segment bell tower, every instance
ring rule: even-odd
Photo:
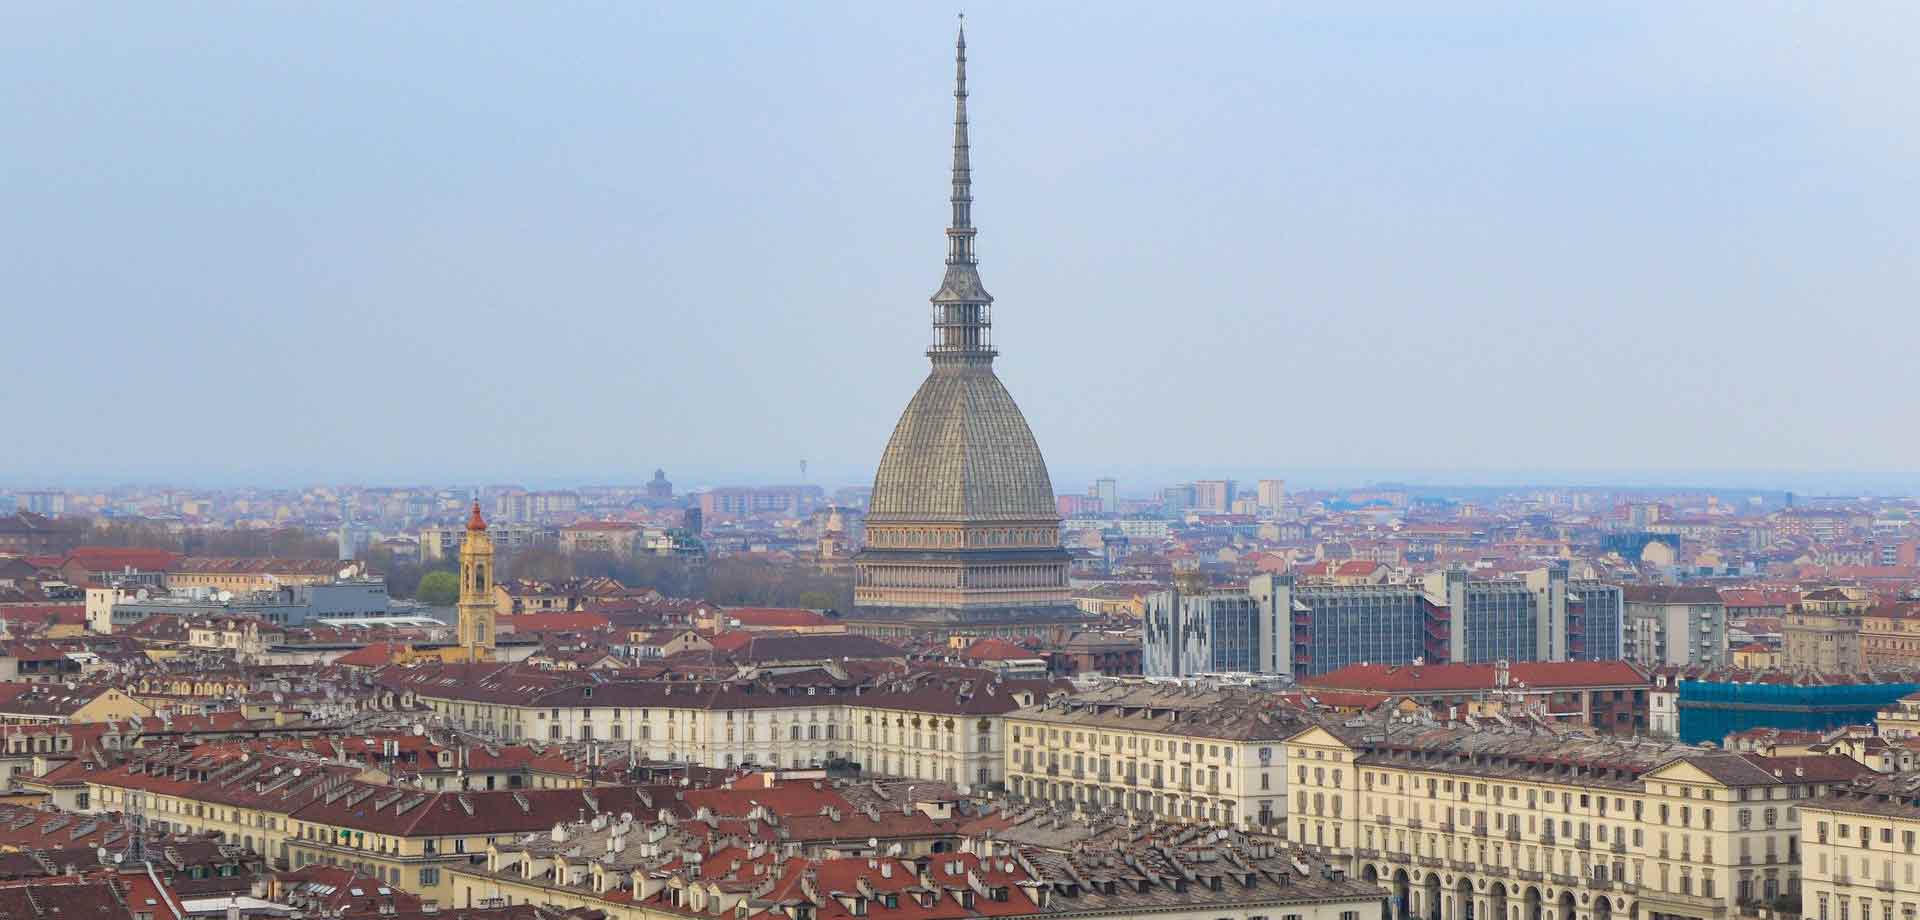
[[[473,505],[461,551],[461,577],[458,605],[458,638],[462,661],[491,661],[495,645],[495,604],[492,596],[493,576],[493,547],[477,499]]]

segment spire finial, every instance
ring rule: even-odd
[[[966,72],[967,62],[963,12],[959,17],[956,40],[955,105],[951,189],[952,220],[947,230],[948,244],[945,278],[934,298],[934,342],[928,353],[939,363],[976,364],[991,360],[994,354],[990,339],[989,305],[993,302],[978,279],[974,246],[975,231],[971,217],[971,177]]]
[[[966,77],[966,45],[964,31],[964,14],[961,14],[956,43],[955,125],[952,176],[953,228],[971,228],[970,204],[971,200],[970,149],[966,103],[967,96]],[[969,239],[966,256],[971,256],[971,243]]]

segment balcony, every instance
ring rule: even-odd
[[[1453,833],[1455,830],[1455,825],[1451,820],[1439,822],[1438,829],[1443,833]]]
[[[1648,892],[1643,889],[1642,898],[1684,905],[1710,911],[1726,906],[1725,902],[1719,898],[1689,893],[1657,892]]]
[[[1539,834],[1539,841],[1541,844],[1551,846],[1556,844],[1557,839],[1555,834],[1550,831],[1544,831]]]
[[[1850,876],[1845,874],[1834,875],[1832,879],[1833,884],[1838,887],[1846,887],[1852,885],[1852,880]]]
[[[1591,849],[1592,841],[1590,837],[1582,835],[1575,838],[1574,842],[1574,846],[1581,849]]]
[[[1894,882],[1890,879],[1882,879],[1877,881],[1875,887],[1884,892],[1891,892],[1895,890]]]
[[[1472,833],[1477,836],[1484,837],[1488,836],[1488,826],[1485,824],[1476,824],[1472,826]]]
[[[1407,827],[1414,829],[1421,829],[1424,825],[1422,819],[1416,817],[1407,819]]]
[[[1554,873],[1551,877],[1552,883],[1566,887],[1572,887],[1578,885],[1580,880],[1576,876]]]
[[[1445,863],[1443,859],[1436,857],[1422,856],[1415,858],[1414,862],[1418,865],[1425,867],[1438,869],[1443,867]]]
[[[1515,871],[1515,875],[1523,880],[1538,882],[1543,881],[1543,873],[1539,871],[1533,870],[1520,869]]]
[[[1391,824],[1391,820],[1390,817],[1384,814],[1377,814],[1374,819],[1376,824],[1387,826]]]
[[[1516,842],[1521,839],[1521,833],[1517,827],[1509,826],[1505,831],[1505,836],[1507,840]]]
[[[1624,842],[1616,840],[1609,845],[1609,849],[1614,853],[1619,854],[1623,854],[1627,852],[1627,848]]]

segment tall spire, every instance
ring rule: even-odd
[[[933,297],[933,343],[927,351],[936,364],[989,364],[996,353],[990,342],[990,306],[992,299],[979,280],[974,243],[976,233],[971,216],[972,197],[966,75],[966,47],[963,13],[956,42],[956,65],[955,112],[951,188],[952,219],[946,232],[948,243],[945,274],[940,288]]]
[[[970,209],[971,203],[971,185],[969,139],[966,103],[967,98],[966,77],[966,45],[964,31],[964,15],[962,14],[956,45],[956,69],[955,110],[952,173],[952,220],[948,235],[956,245],[949,253],[949,263],[956,261],[973,261],[971,233],[960,233],[972,229]]]

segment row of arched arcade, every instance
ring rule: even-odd
[[[1462,873],[1385,865],[1363,864],[1360,878],[1381,885],[1389,894],[1381,920],[1638,920],[1639,905],[1624,894],[1543,883],[1484,878]]]

